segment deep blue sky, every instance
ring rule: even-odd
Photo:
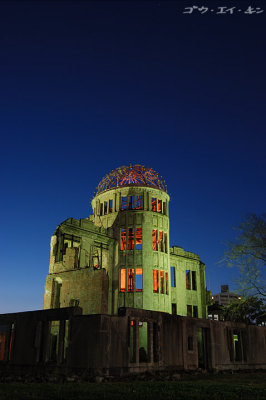
[[[224,252],[224,242],[234,238],[236,232],[232,229],[247,212],[265,213],[265,122],[266,100],[266,4],[264,13],[248,15],[241,13],[218,15],[212,13],[183,15],[183,8],[190,5],[253,7],[263,7],[263,1],[138,1],[103,2],[99,1],[64,1],[0,2],[0,95],[1,169],[2,173],[1,206],[0,313],[42,308],[45,278],[48,272],[50,237],[57,225],[68,217],[85,218],[91,213],[90,203],[95,187],[104,175],[118,166],[139,163],[152,167],[165,178],[170,196],[171,245],[175,244],[197,253],[206,264],[207,287],[216,293],[222,284],[229,284],[233,290],[233,270],[217,265]]]

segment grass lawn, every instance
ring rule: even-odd
[[[187,376],[178,381],[145,381],[89,383],[84,382],[80,383],[0,383],[0,400],[7,400],[33,399],[44,400],[56,399],[60,400],[69,399],[80,400],[91,399],[95,400],[106,399],[112,399],[117,400],[121,399],[130,400],[142,399],[163,400],[173,399],[180,400],[184,399],[189,400],[207,399],[216,400],[266,400],[266,373],[241,373],[232,375],[226,374],[217,375]]]

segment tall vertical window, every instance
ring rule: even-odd
[[[194,305],[193,306],[193,316],[194,318],[198,318],[198,307]]]
[[[167,238],[167,233],[164,233],[164,249],[166,254],[168,250],[167,243],[168,245]]]
[[[143,209],[143,196],[141,195],[137,195],[136,198],[136,207],[134,208],[139,209]]]
[[[158,212],[160,212],[161,214],[162,210],[162,200],[158,200]]]
[[[159,251],[163,251],[163,231],[159,231],[158,245],[158,249]]]
[[[168,294],[168,274],[169,273],[165,272],[165,293]]]
[[[190,290],[191,288],[190,271],[188,270],[186,270],[186,289]]]
[[[166,202],[163,202],[163,214],[166,215]]]
[[[129,198],[128,209],[132,210],[133,208],[134,210],[134,196],[129,196],[128,200]]]
[[[128,231],[128,250],[133,250],[134,248],[134,228],[129,228]]]
[[[128,292],[133,292],[134,290],[134,270],[135,269],[131,268],[129,269],[128,270]]]
[[[109,213],[112,213],[113,211],[113,200],[109,200]]]
[[[171,287],[176,287],[176,280],[175,271],[175,267],[173,266],[170,267],[171,277]]]
[[[163,294],[164,292],[164,271],[160,271],[160,284],[161,288],[160,293]]]
[[[152,198],[152,211],[157,211],[157,199],[156,198]]]
[[[136,291],[138,292],[142,292],[143,286],[143,275],[142,268],[136,268]]]
[[[125,196],[123,196],[121,200],[121,210],[126,210],[127,208],[127,197]]]
[[[152,232],[152,242],[153,250],[157,251],[158,250],[157,243],[157,230],[154,229]]]
[[[192,317],[192,305],[187,305],[187,315],[188,317]]]
[[[158,270],[153,270],[153,291],[154,293],[158,293],[159,291],[159,285],[158,274]]]
[[[192,290],[197,290],[196,277],[196,271],[192,271]]]
[[[126,269],[121,269],[120,272],[120,292],[125,292],[126,290]]]
[[[136,248],[137,250],[141,250],[142,248],[142,228],[136,228]]]
[[[100,215],[103,215],[103,205],[101,202],[100,207]]]
[[[106,216],[107,212],[107,203],[108,205],[107,201],[104,201],[104,213]]]
[[[120,232],[120,238],[121,236],[120,245],[120,249],[122,250],[126,250],[126,229],[121,229]]]

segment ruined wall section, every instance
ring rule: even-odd
[[[186,251],[180,247],[175,246],[170,249],[170,262],[171,270],[173,267],[175,271],[171,271],[171,300],[172,304],[176,305],[176,314],[184,316],[188,316],[202,318],[207,318],[206,290],[205,273],[205,264],[201,262],[200,257],[194,253]],[[188,315],[191,310],[192,315]]]
[[[109,313],[108,305],[109,303],[111,308],[111,295],[112,281],[109,285],[109,276],[112,270],[114,241],[110,232],[107,233],[106,229],[95,226],[93,222],[88,219],[77,220],[71,217],[58,226],[51,240],[51,249],[49,271],[47,278],[45,287],[44,304],[44,309],[74,306],[80,305],[86,313]]]

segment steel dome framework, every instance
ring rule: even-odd
[[[117,187],[132,186],[143,186],[156,188],[167,192],[167,187],[164,179],[158,175],[158,173],[151,168],[142,165],[138,165],[122,166],[117,168],[109,173],[101,180],[96,189],[94,195],[95,196],[103,192]]]

